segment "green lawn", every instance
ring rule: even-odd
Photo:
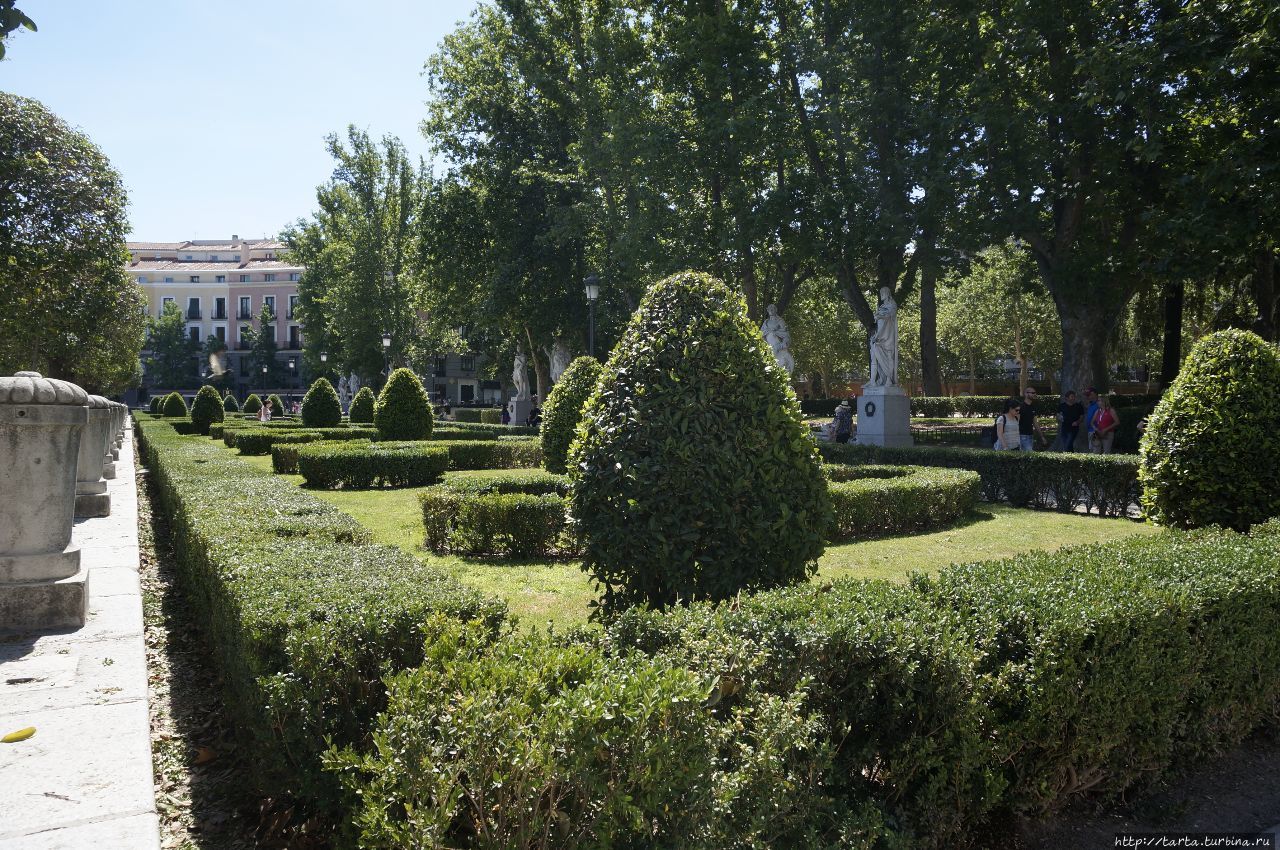
[[[1006,557],[1032,549],[1053,550],[1070,545],[1109,541],[1132,535],[1154,533],[1156,528],[1132,521],[1017,509],[1004,505],[982,503],[975,514],[956,526],[930,533],[830,546],[819,562],[818,578],[828,580],[851,577],[901,581],[912,571],[932,572],[954,563]],[[438,556],[423,550],[421,516],[417,497],[423,487],[391,490],[345,491],[316,490],[311,492],[345,511],[369,528],[377,541],[401,547],[484,592],[504,598],[526,624],[550,621],[563,626],[585,622],[594,593],[590,582],[576,562],[552,561],[513,562]],[[270,469],[269,457],[245,457],[244,461]],[[300,485],[301,476],[284,476]]]

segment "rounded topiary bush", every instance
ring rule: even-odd
[[[586,402],[594,390],[602,369],[600,364],[594,357],[584,356],[576,359],[569,365],[549,394],[542,412],[541,435],[544,463],[547,471],[563,474],[566,470],[566,458]]]
[[[224,411],[222,401],[217,390],[211,386],[205,385],[197,392],[190,411],[190,416],[196,433],[208,436],[210,424],[224,421]]]
[[[304,425],[309,428],[337,427],[341,424],[342,416],[341,403],[336,391],[326,378],[322,377],[314,382],[304,397],[301,406],[301,418]]]
[[[604,587],[602,605],[607,613],[641,602],[659,606],[696,599],[725,599],[736,594],[803,581],[814,571],[833,515],[816,444],[810,437],[786,375],[748,316],[741,296],[710,276],[685,271],[659,282],[649,290],[615,348],[587,405],[568,459],[570,518],[582,542],[585,569]]]
[[[242,409],[243,413],[248,414],[256,414],[262,409],[262,401],[256,394],[251,393],[246,400]]]
[[[165,398],[159,396],[152,396],[149,402],[149,413],[153,415],[159,415],[161,412],[161,407]]]
[[[374,412],[374,424],[383,440],[421,440],[430,438],[433,424],[432,409],[429,398],[417,376],[408,368],[399,368],[392,373],[377,399]]]
[[[174,391],[165,397],[162,408],[163,415],[167,417],[186,417],[189,412],[185,400],[178,392]]]
[[[372,423],[374,419],[375,397],[369,387],[362,387],[351,400],[348,413],[348,419],[350,423]]]
[[[1241,530],[1280,514],[1280,352],[1257,335],[1247,331],[1232,330],[1215,333],[1197,341],[1178,376],[1152,414],[1140,445],[1141,463],[1138,477],[1143,488],[1142,503],[1146,514],[1158,524],[1182,528],[1220,525]]]
[[[281,417],[285,415],[286,411],[285,406],[281,398],[276,394],[271,394],[268,399],[268,402],[271,406],[271,413],[272,417]]]
[[[240,405],[234,395],[228,393],[223,401],[223,408],[225,413],[233,413],[240,412]]]

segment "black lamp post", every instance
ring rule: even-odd
[[[294,388],[294,384],[296,361],[292,356],[288,361],[289,376],[289,380],[287,398],[289,404],[292,405],[292,389]]]
[[[392,340],[389,332],[387,332],[382,335],[382,343],[384,354],[384,371],[388,378],[390,374],[389,355]]]
[[[265,363],[261,368],[262,376],[262,387],[264,396],[266,395],[267,383],[268,367]]]
[[[591,274],[586,277],[584,281],[584,287],[585,295],[589,305],[589,355],[594,356],[594,317],[595,305],[599,295],[599,279],[597,275]]]

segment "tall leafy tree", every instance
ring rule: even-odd
[[[156,385],[162,388],[173,389],[183,388],[195,379],[196,371],[195,356],[198,344],[190,338],[186,329],[186,322],[181,310],[175,302],[166,302],[159,317],[149,322],[147,344],[151,352],[150,359],[151,374]]]
[[[267,333],[266,328],[275,322],[275,317],[264,302],[258,318],[258,326],[256,330],[251,330],[251,343],[248,355],[252,370],[250,380],[251,385],[266,386],[279,386],[284,378],[284,369],[277,357],[278,347],[273,334]]]
[[[86,136],[74,130],[36,101],[0,92],[0,374],[30,368],[114,392],[123,388],[135,373],[144,324],[143,297],[139,287],[125,274],[126,197],[120,178],[104,155]],[[109,345],[101,344],[109,331]]]

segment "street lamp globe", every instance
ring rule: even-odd
[[[384,333],[382,336],[382,345],[384,349],[389,349],[391,345],[391,335],[388,333]]]
[[[320,359],[322,363],[327,363],[328,357],[327,352],[321,352]]]
[[[591,274],[586,277],[584,281],[584,289],[587,301],[593,304],[598,299],[599,293],[599,279],[597,275]]]

